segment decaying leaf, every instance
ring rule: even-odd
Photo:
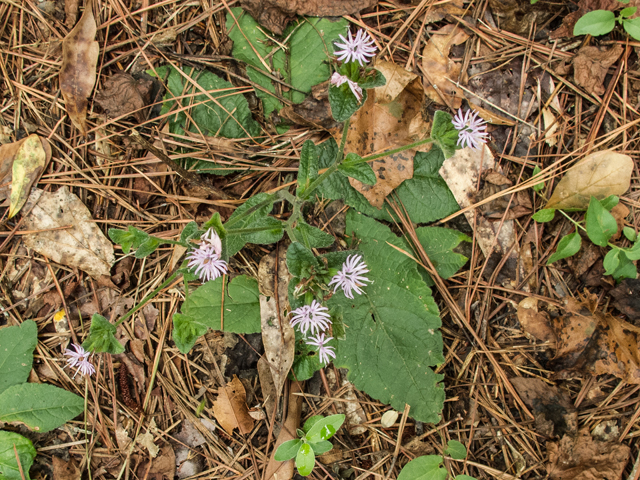
[[[241,434],[247,434],[251,432],[254,424],[253,418],[249,415],[246,403],[246,391],[240,380],[235,375],[233,380],[224,387],[218,389],[219,394],[217,399],[213,404],[214,416],[222,428],[231,436],[234,428],[238,428]]]
[[[558,442],[547,442],[547,451],[548,457],[547,472],[552,480],[618,480],[622,478],[622,474],[630,456],[630,447],[614,442],[599,442],[592,439],[588,427],[579,431],[577,436],[566,435]]]
[[[538,300],[532,297],[527,297],[518,304],[517,313],[518,321],[525,332],[542,341],[555,343],[556,340],[554,332],[550,325],[549,315],[545,312],[538,312]]]
[[[605,90],[603,83],[610,67],[615,63],[623,52],[624,48],[620,44],[615,44],[608,49],[603,49],[593,46],[583,46],[573,60],[574,72],[574,76],[576,83],[582,87],[589,93],[600,95],[604,94]]]
[[[161,448],[159,453],[155,458],[141,462],[137,468],[138,478],[145,478],[148,480],[173,480],[176,472],[176,455],[173,448],[170,444],[166,443]]]
[[[63,96],[68,114],[73,123],[84,136],[87,132],[86,125],[86,116],[89,96],[96,82],[96,70],[99,53],[99,44],[95,39],[97,29],[93,11],[93,0],[88,0],[83,14],[79,22],[69,33],[62,42],[62,65],[59,77],[60,89]]]
[[[320,17],[334,17],[354,14],[378,3],[378,0],[241,0],[240,5],[263,26],[278,35],[282,34],[288,23],[295,19],[297,15]]]
[[[39,177],[46,164],[51,157],[51,148],[47,140],[33,134],[16,142],[0,146],[0,200],[10,197],[10,207],[8,217],[11,218],[19,212],[25,203],[31,189]]]
[[[526,192],[522,191],[512,196],[502,196],[480,206],[479,209],[486,218],[497,220],[507,220],[519,218],[532,213],[532,206],[530,197]],[[482,173],[482,178],[484,186],[475,196],[475,201],[478,202],[512,186],[512,182],[506,177],[500,173],[492,170]]]
[[[552,365],[560,378],[583,373],[594,375],[611,374],[623,379],[629,383],[640,384],[640,353],[638,340],[640,332],[640,328],[615,317],[597,310],[597,297],[589,294],[580,302],[570,298],[566,304],[567,314],[554,320],[553,325],[558,341],[558,349]]]
[[[637,324],[637,322],[640,318],[640,280],[626,278],[617,287],[608,293],[615,299],[613,305],[631,321]]]
[[[557,185],[545,208],[566,209],[587,209],[591,196],[601,200],[611,195],[622,195],[629,189],[634,163],[630,156],[610,151],[604,151],[591,154],[569,169]]]
[[[355,153],[362,157],[388,149],[405,145],[429,136],[428,123],[423,120],[421,110],[424,95],[420,77],[406,71],[400,66],[387,62],[377,62],[376,68],[385,76],[386,85],[370,90],[365,104],[352,116],[347,135],[345,153]],[[409,150],[382,158],[371,163],[378,182],[372,186],[364,184],[352,178],[348,180],[354,188],[364,195],[371,204],[380,209],[387,195],[405,180],[413,177],[413,160],[416,150]],[[428,151],[431,144],[427,145],[419,151]],[[336,132],[337,141],[340,142],[341,132]]]
[[[461,73],[461,64],[449,59],[450,50],[452,46],[464,43],[469,37],[463,29],[453,24],[449,24],[434,32],[423,51],[423,57],[422,70],[425,76],[425,94],[433,101],[440,105],[446,105],[453,109],[459,109],[464,96],[463,91],[454,85],[451,81],[458,81]]]
[[[73,457],[71,457],[66,461],[56,455],[52,455],[52,461],[53,477],[57,480],[80,480],[82,475],[82,470],[78,466]]]
[[[329,82],[324,82],[311,88],[311,94],[307,96],[303,102],[299,104],[287,105],[279,111],[278,115],[283,118],[294,124],[304,125],[314,128],[321,128],[329,130],[340,127],[340,125],[332,116],[329,104],[328,95],[328,88]]]
[[[509,379],[525,404],[533,410],[537,432],[547,437],[560,437],[566,434],[574,435],[577,431],[578,419],[577,411],[565,394],[556,387],[550,386],[541,379],[535,378],[516,377]]]
[[[134,78],[130,73],[116,73],[108,78],[105,82],[104,89],[97,92],[95,96],[95,101],[99,104],[109,117],[118,117],[133,114],[138,122],[143,122],[145,117],[144,108],[151,100],[151,93],[154,81],[149,78]]]
[[[146,433],[140,434],[136,437],[136,442],[148,450],[149,454],[152,458],[156,458],[160,450],[160,449],[154,442],[154,436],[153,431],[158,430],[154,419],[152,418]]]
[[[24,235],[23,240],[26,246],[60,264],[79,268],[95,278],[110,274],[111,267],[115,261],[113,245],[97,226],[87,208],[76,195],[70,192],[65,186],[52,193],[35,188],[27,200],[26,207],[30,212],[24,222],[24,229],[29,230],[52,230],[35,234]]]
[[[470,12],[464,8],[464,4],[462,0],[453,0],[442,4],[431,4],[424,16],[424,23],[427,24],[438,22],[448,16],[454,15],[462,17]]]
[[[489,0],[489,4],[493,15],[499,19],[499,28],[527,37],[530,33],[533,27],[542,25],[553,16],[555,11],[542,3],[532,4],[528,1],[512,0]]]

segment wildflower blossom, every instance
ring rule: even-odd
[[[459,131],[457,144],[463,148],[467,146],[477,149],[486,142],[487,133],[485,132],[486,124],[481,118],[478,118],[478,112],[469,110],[463,115],[462,109],[459,109],[453,120],[453,126]]]
[[[330,83],[338,87],[347,82],[352,92],[358,101],[361,101],[362,97],[362,88],[355,82],[351,80],[346,76],[342,75],[335,71],[331,78]]]
[[[312,333],[317,333],[328,328],[331,323],[330,316],[327,312],[329,310],[314,299],[312,304],[297,308],[291,312],[293,315],[291,323],[292,327],[298,325],[300,330],[304,335],[310,329]]]
[[[359,294],[364,293],[359,287],[365,286],[367,282],[371,282],[368,278],[363,276],[363,274],[368,273],[367,265],[362,261],[362,257],[359,255],[350,255],[344,263],[341,270],[333,277],[328,285],[335,284],[334,293],[336,292],[338,288],[342,288],[346,297],[352,299],[354,298],[352,291],[354,291]]]
[[[207,281],[214,280],[227,272],[227,263],[220,258],[222,249],[221,240],[213,228],[210,228],[201,238],[202,242],[199,247],[191,252],[187,255],[188,265],[189,268],[195,268],[195,274],[203,281]]]
[[[352,36],[351,31],[348,31],[348,39],[341,35],[339,36],[343,43],[334,42],[335,46],[340,48],[334,52],[339,60],[346,63],[357,60],[362,67],[364,63],[369,63],[369,58],[373,57],[377,48],[369,34],[363,30],[358,30],[358,31],[354,39]]]
[[[83,375],[90,376],[95,372],[95,368],[89,360],[90,352],[85,351],[83,347],[76,344],[71,344],[75,351],[68,349],[65,350],[64,355],[69,357],[66,361],[68,366],[72,368],[77,368],[73,378],[79,373]]]
[[[325,333],[321,333],[315,337],[310,337],[309,341],[306,341],[307,345],[318,347],[318,352],[320,361],[324,364],[328,364],[330,360],[329,361],[329,357],[336,358],[336,355],[334,351],[332,346],[326,345],[334,337],[325,337]]]

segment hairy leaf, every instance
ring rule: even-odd
[[[95,313],[92,317],[89,335],[83,344],[83,348],[88,351],[92,351],[98,353],[104,353],[119,354],[124,352],[124,348],[115,337],[117,330],[116,326],[111,323],[104,317]]]

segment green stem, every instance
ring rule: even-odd
[[[586,228],[584,227],[578,222],[574,220],[567,214],[562,210],[557,210],[564,216],[578,228],[579,228],[584,231],[588,235]],[[611,248],[624,251],[624,249],[620,247],[609,242],[607,242],[607,246],[611,247]]]
[[[115,324],[116,327],[122,323],[136,312],[146,304],[150,300],[155,297],[158,293],[172,282],[177,276],[179,272],[175,272],[158,287],[154,291],[149,294],[139,303],[126,314],[118,321]]]

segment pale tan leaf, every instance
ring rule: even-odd
[[[611,195],[622,195],[629,189],[634,163],[630,156],[610,151],[603,151],[590,154],[573,167],[569,169],[557,185],[545,208],[566,209],[587,209],[591,196],[601,200]]]
[[[548,315],[538,311],[538,300],[532,297],[526,297],[518,304],[517,311],[517,318],[522,328],[525,332],[542,341],[548,341],[555,344],[556,338],[553,330],[550,325],[550,320]]]
[[[251,432],[253,428],[254,422],[253,418],[249,415],[248,408],[246,404],[246,392],[242,383],[235,375],[233,380],[224,387],[218,389],[219,394],[217,399],[213,404],[213,409],[215,418],[228,434],[232,435],[234,428],[238,428],[241,434],[247,434]]]
[[[97,29],[93,11],[93,0],[88,0],[83,15],[78,23],[65,38],[62,43],[62,65],[59,77],[60,89],[65,101],[65,106],[71,120],[84,136],[87,132],[86,125],[86,118],[88,98],[96,82],[96,70],[99,53],[99,44],[95,39]]]
[[[381,423],[382,427],[387,428],[388,428],[392,427],[395,423],[399,416],[399,412],[398,412],[394,410],[389,410],[382,415],[381,419]]]
[[[264,480],[289,480],[293,478],[294,472],[294,460],[290,460],[283,462],[276,461],[274,457],[278,447],[285,442],[296,438],[296,430],[300,424],[303,396],[299,395],[301,392],[301,387],[299,382],[292,382],[289,390],[288,405],[288,410],[285,422],[278,436],[264,475]]]
[[[38,179],[46,163],[51,156],[51,149],[47,140],[39,138],[36,134],[32,134],[25,139],[16,153],[12,168],[12,178],[10,198],[10,204],[8,218],[15,216],[21,209],[26,201],[32,186]]]
[[[113,246],[93,220],[89,211],[76,195],[70,192],[65,186],[52,193],[35,188],[26,204],[26,209],[31,210],[25,219],[24,226],[26,230],[53,230],[34,234],[24,235],[23,240],[26,246],[60,264],[79,268],[95,278],[110,274],[111,267],[115,261]]]

